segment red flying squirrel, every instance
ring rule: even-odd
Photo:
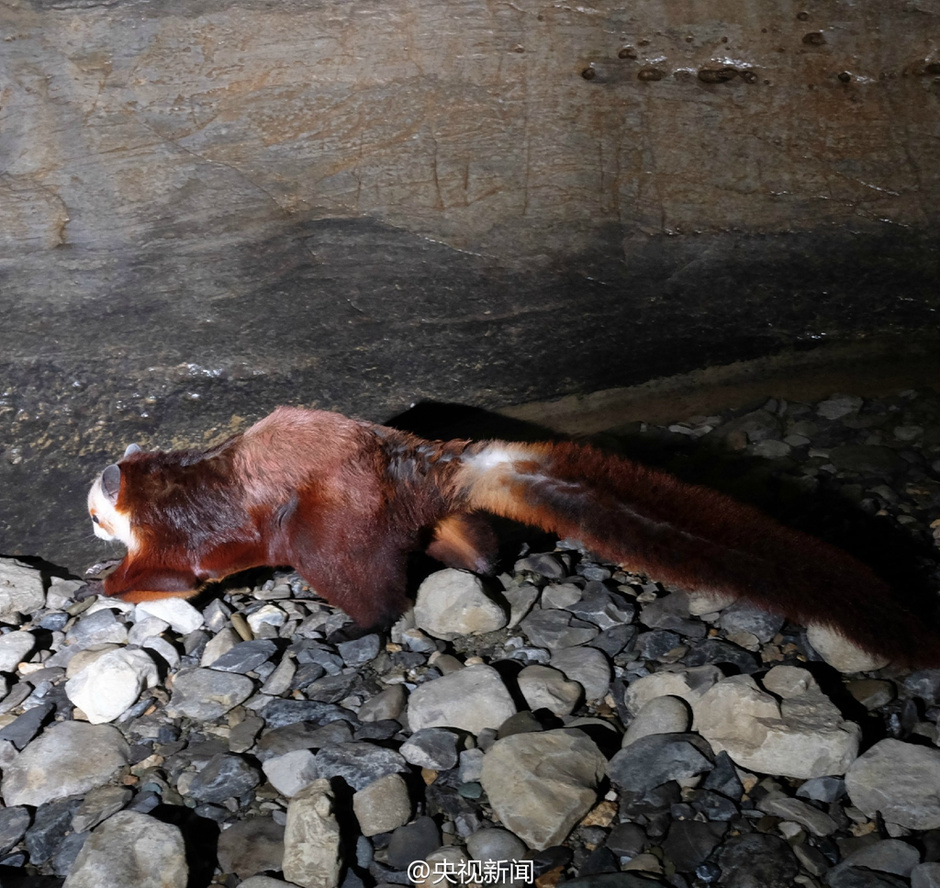
[[[491,567],[495,539],[478,512],[492,513],[578,540],[601,557],[681,588],[734,595],[803,624],[820,623],[837,630],[864,649],[909,664],[940,664],[940,639],[869,568],[842,551],[721,494],[591,447],[568,442],[525,444],[496,441],[429,441],[395,429],[329,412],[282,407],[247,430],[206,451],[143,452],[133,444],[119,463],[108,466],[93,484],[87,501],[97,537],[125,543],[128,553],[97,590],[129,602],[196,595],[206,583],[252,567],[292,565],[320,595],[366,627],[389,620],[405,610],[407,554],[422,548],[446,565],[483,573]]]

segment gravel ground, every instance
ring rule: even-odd
[[[940,886],[940,669],[900,670],[861,653],[829,633],[794,626],[750,608],[672,589],[593,559],[572,540],[548,545],[535,538],[490,581],[446,569],[422,582],[414,611],[386,633],[361,634],[293,574],[270,575],[193,604],[176,600],[133,606],[111,601],[72,601],[79,581],[51,578],[13,560],[0,560],[0,886],[135,887],[426,885],[727,886],[737,888]],[[940,406],[935,392],[906,391],[877,401],[837,395],[813,404],[776,401],[659,428],[640,424],[617,430],[605,442],[763,504],[772,512],[884,560],[900,586],[922,581],[936,590],[935,557],[940,528]]]

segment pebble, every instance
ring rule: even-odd
[[[220,888],[331,885],[353,888],[408,884],[406,867],[417,859],[454,867],[531,859],[539,885],[721,887],[940,888],[937,735],[940,669],[907,672],[846,650],[834,652],[816,626],[803,633],[772,615],[717,597],[680,592],[596,560],[568,539],[554,552],[528,554],[494,584],[460,571],[431,574],[430,585],[465,584],[458,596],[493,616],[493,629],[436,603],[435,630],[407,614],[389,633],[357,631],[292,573],[278,573],[260,588],[220,591],[207,602],[170,601],[161,613],[111,600],[70,601],[80,582],[52,579],[45,594],[37,571],[0,558],[0,609],[15,586],[29,591],[32,603],[0,614],[0,881],[22,871],[25,884],[145,884],[152,873],[114,877],[103,857],[83,858],[84,849],[126,817],[139,818],[130,850],[108,846],[131,865],[149,837],[171,821],[193,842],[191,886]],[[763,473],[812,503],[839,499],[873,516],[891,533],[937,546],[940,534],[930,523],[940,500],[931,472],[940,471],[940,403],[932,394],[909,393],[881,400],[830,399],[831,405],[770,401],[763,408],[679,423],[690,446],[701,435],[723,440]],[[113,663],[138,664],[103,692],[77,696],[78,677],[109,673]],[[155,873],[164,852],[155,849],[147,865]]]

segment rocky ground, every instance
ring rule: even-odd
[[[940,886],[940,669],[906,671],[878,662],[823,632],[803,629],[749,608],[679,592],[593,560],[571,540],[553,549],[536,542],[491,583],[457,571],[434,572],[421,586],[415,611],[386,634],[357,635],[341,613],[327,606],[295,575],[279,574],[196,603],[169,600],[135,607],[102,600],[72,601],[80,581],[57,578],[7,559],[0,570],[0,886],[135,888],[420,885],[452,883],[753,888]],[[910,391],[873,401],[837,395],[816,405],[777,401],[669,426],[621,429],[606,442],[669,464],[682,475],[723,484],[787,517],[893,559],[897,582],[931,575],[920,553],[934,552],[940,525],[940,426],[936,394]]]

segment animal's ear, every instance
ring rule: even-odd
[[[124,458],[135,453],[141,452],[141,449],[139,445],[135,443],[130,443],[127,447],[124,453]]]
[[[120,467],[116,464],[110,464],[103,472],[101,476],[101,488],[105,495],[112,505],[116,503],[120,491],[121,477],[121,472]]]

